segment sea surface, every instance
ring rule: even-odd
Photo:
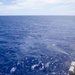
[[[71,62],[75,60],[75,16],[0,16],[0,75],[66,75],[68,74],[68,70],[70,66]]]

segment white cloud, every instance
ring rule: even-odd
[[[75,0],[40,0],[43,2],[50,4],[55,4],[64,3],[75,2]]]
[[[50,4],[54,4],[61,3],[63,1],[61,0],[42,0],[42,2]]]
[[[51,13],[52,12],[56,14],[55,12],[56,9],[58,11],[59,8],[59,12],[61,14],[60,10],[61,11],[61,7],[64,10],[66,9],[67,12],[66,13],[69,11],[71,12],[73,12],[69,10],[67,11],[67,8],[69,7],[70,8],[68,3],[74,3],[75,2],[75,0],[14,0],[14,1],[12,1],[15,4],[5,5],[2,2],[0,2],[0,14],[24,14],[25,13],[25,14],[28,14],[27,11],[30,11],[31,12],[31,15],[33,13],[37,14],[36,12],[40,12],[38,13],[39,15],[40,13],[44,13],[42,11],[44,11],[45,10],[46,11],[47,10],[48,11],[48,13]],[[50,7],[50,9],[52,9],[52,10],[49,10],[49,11],[47,9],[45,9],[45,7],[47,8],[47,7],[49,8]],[[64,5],[64,8],[62,4],[65,4],[66,3],[68,6],[66,7],[66,5]],[[55,5],[57,5],[55,6]],[[59,6],[59,5],[61,5]],[[35,10],[37,10],[35,11]],[[43,10],[41,11],[41,10]],[[32,12],[32,11],[34,11]],[[47,5],[48,5],[48,6]],[[60,7],[60,8],[59,7]],[[71,7],[72,8],[72,7]],[[74,11],[73,11],[74,12]],[[63,13],[64,13],[64,12]],[[71,14],[71,13],[70,14]]]

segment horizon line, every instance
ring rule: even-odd
[[[75,15],[15,15],[17,14],[13,15],[14,14],[10,15],[11,14],[7,15],[0,15],[1,16],[75,16]]]

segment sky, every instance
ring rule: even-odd
[[[0,15],[75,15],[75,0],[0,0]]]

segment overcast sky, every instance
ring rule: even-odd
[[[0,0],[0,15],[75,15],[75,0]]]

